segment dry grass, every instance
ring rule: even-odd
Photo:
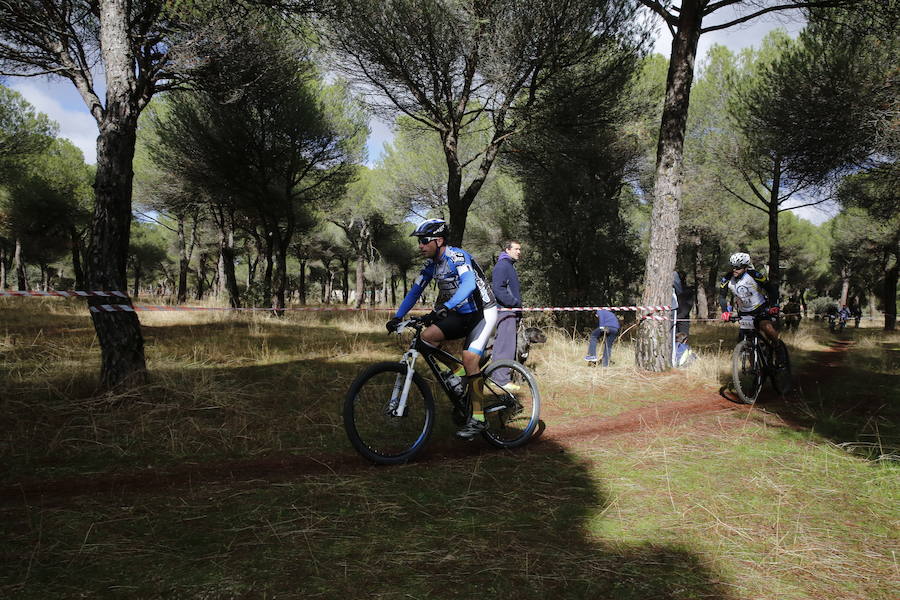
[[[847,375],[795,399],[810,412],[799,421],[786,404],[770,403],[748,411],[720,411],[572,444],[547,440],[516,452],[492,452],[479,446],[463,457],[385,469],[358,467],[319,474],[288,473],[275,482],[261,476],[191,481],[173,489],[121,490],[44,499],[19,492],[0,503],[0,595],[7,597],[275,597],[470,598],[476,595],[525,598],[723,599],[894,599],[900,589],[897,463],[866,460],[841,448],[856,432],[885,431],[885,413],[874,412],[851,431],[843,379],[865,381],[874,398],[890,399],[889,381],[896,376],[896,338],[870,330],[847,355]],[[292,313],[279,320],[262,314],[196,313],[141,313],[152,380],[144,387],[117,396],[94,392],[98,352],[83,305],[58,300],[37,300],[21,311],[0,299],[1,455],[3,485],[67,477],[95,479],[123,471],[152,473],[176,465],[200,465],[284,456],[331,456],[350,453],[340,422],[340,401],[352,378],[369,362],[397,359],[406,344],[383,333],[383,315]],[[635,370],[631,341],[616,343],[612,368],[588,368],[582,359],[588,340],[552,329],[545,345],[532,347],[550,430],[575,425],[583,415],[605,416],[644,406],[651,410],[698,389],[715,390],[729,363],[736,331],[716,324],[694,327],[691,342],[700,359],[683,371],[650,375]],[[798,361],[813,361],[830,338],[813,328],[786,337]]]

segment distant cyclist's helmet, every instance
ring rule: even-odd
[[[751,259],[748,253],[739,252],[731,255],[730,258],[730,262],[733,268],[741,268],[748,267],[751,263]]]
[[[410,235],[410,237],[418,237],[422,238],[427,237],[440,237],[447,238],[449,234],[449,228],[445,220],[439,219],[430,219],[421,223]]]

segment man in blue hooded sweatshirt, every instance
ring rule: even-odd
[[[501,308],[522,308],[522,302],[519,282],[514,263],[519,259],[521,251],[521,244],[515,240],[507,240],[492,273],[492,290],[498,304]],[[497,323],[492,356],[493,360],[508,359],[516,359],[517,324],[521,316],[521,311],[500,311]],[[519,386],[510,381],[509,369],[499,369],[494,376],[494,380],[508,391],[513,392],[518,391]]]

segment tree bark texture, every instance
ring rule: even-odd
[[[365,284],[364,271],[366,258],[363,254],[357,257],[356,266],[356,284],[355,282],[356,297],[355,308],[357,309],[361,308],[365,298]]]
[[[782,174],[782,160],[780,156],[775,156],[772,172],[773,176],[768,209],[768,227],[769,261],[768,276],[777,294],[780,294],[781,275],[780,262],[780,248],[778,228],[779,224],[779,218],[780,190]]]
[[[187,298],[187,278],[189,269],[190,255],[186,238],[185,229],[185,222],[184,215],[178,215],[177,233],[179,252],[179,265],[178,276],[177,299],[179,303],[185,302]]]
[[[298,262],[300,266],[299,271],[299,300],[301,305],[307,305],[307,278],[306,274],[307,268],[307,261],[302,259]]]
[[[82,237],[73,225],[69,231],[71,247],[71,257],[73,268],[74,284],[75,290],[83,290],[85,287],[85,279],[84,270],[82,264]]]
[[[0,246],[0,289],[7,289],[7,264],[6,251]]]
[[[97,173],[95,181],[95,206],[91,231],[91,242],[88,250],[87,281],[91,290],[127,290],[126,271],[131,219],[132,166],[135,145],[136,111],[117,96],[118,86],[109,86],[107,117],[101,125],[97,148]],[[91,313],[101,350],[101,385],[109,389],[129,382],[142,383],[146,373],[142,333],[136,312],[115,312],[99,311]],[[91,307],[106,304],[130,304],[130,300],[121,298],[90,297],[88,303]]]
[[[127,0],[99,0],[101,56],[105,70],[106,90],[106,106],[101,110],[95,106],[88,107],[98,120],[97,167],[95,182],[95,203],[86,268],[86,281],[91,290],[127,290],[126,271],[130,234],[133,173],[132,169],[139,112],[135,61],[129,31],[129,10],[132,4]],[[108,388],[145,381],[146,373],[143,340],[138,315],[134,312],[111,312],[100,310],[91,313],[101,350],[101,386]],[[91,308],[106,304],[130,304],[130,299],[119,298],[91,297],[87,301]]]
[[[220,286],[228,295],[230,306],[234,308],[241,308],[240,297],[236,279],[234,264],[234,249],[233,232],[225,231],[220,225],[219,238],[219,264]]]
[[[850,284],[851,271],[849,267],[845,265],[841,270],[841,290],[839,302],[840,306],[845,306],[848,304],[848,300]]]
[[[22,257],[22,246],[20,238],[16,238],[15,243],[15,249],[13,259],[13,267],[17,280],[17,290],[28,290],[27,274],[26,276],[24,261]]]
[[[275,285],[274,308],[279,317],[283,315],[286,304],[286,300],[285,295],[288,282],[287,260],[289,249],[290,240],[293,234],[291,230],[282,235],[279,235],[277,240],[276,255]]]
[[[650,237],[650,246],[645,265],[644,284],[642,304],[646,306],[671,304],[682,189],[684,137],[697,47],[702,19],[699,0],[682,3],[677,32],[673,40],[666,86],[666,95],[659,136]],[[639,367],[651,371],[664,371],[671,365],[670,321],[644,320],[639,326],[636,344],[636,362]]]
[[[884,281],[884,300],[883,298],[885,319],[884,328],[887,331],[892,331],[896,328],[897,314],[897,297],[898,276],[900,273],[900,265],[895,259],[893,266],[885,270]]]
[[[349,259],[343,258],[341,259],[342,279],[342,300],[344,305],[349,305]]]

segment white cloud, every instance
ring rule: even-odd
[[[83,151],[86,162],[92,164],[96,162],[96,141],[98,134],[96,122],[89,112],[72,84],[67,80],[35,79],[11,80],[9,87],[20,93],[38,111],[45,114],[51,119],[59,124],[59,137],[66,138]]]

